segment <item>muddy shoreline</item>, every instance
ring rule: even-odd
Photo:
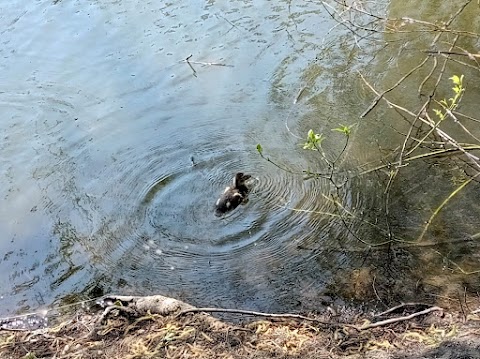
[[[95,310],[80,310],[62,315],[55,324],[43,329],[31,330],[13,330],[3,329],[0,333],[0,357],[5,358],[168,358],[398,358],[480,358],[480,313],[473,311],[467,315],[420,303],[403,304],[376,315],[364,313],[354,308],[332,308],[310,313],[264,313],[216,308],[198,308],[171,298],[160,296],[138,297],[111,296],[103,298],[102,307]]]

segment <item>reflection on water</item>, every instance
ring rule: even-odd
[[[334,25],[318,3],[266,3],[259,7],[233,1],[223,4],[196,2],[180,4],[138,4],[132,1],[114,2],[14,2],[5,7],[1,70],[0,106],[4,115],[1,130],[2,207],[0,211],[1,248],[5,255],[0,260],[3,312],[26,311],[51,304],[73,293],[87,298],[111,291],[137,295],[159,293],[190,301],[194,304],[267,310],[313,309],[338,297],[365,300],[375,299],[369,289],[373,277],[391,278],[400,271],[417,280],[412,264],[424,255],[402,246],[392,252],[369,245],[384,242],[389,233],[382,221],[382,192],[388,179],[379,173],[356,177],[356,164],[378,155],[378,147],[368,147],[362,136],[353,136],[344,156],[338,160],[335,184],[349,182],[339,189],[326,178],[303,180],[302,169],[328,170],[318,153],[304,153],[301,138],[310,127],[324,133],[341,124],[353,124],[366,103],[361,91],[351,84],[352,74],[340,60],[345,49],[322,39]],[[253,174],[258,180],[247,204],[221,219],[214,216],[215,198],[238,171]],[[339,155],[346,141],[340,134],[329,134],[324,145],[330,159]],[[395,226],[418,227],[418,218],[401,212],[408,204],[394,205]],[[257,155],[255,145],[259,143],[293,173],[283,172]],[[387,278],[377,285],[377,293],[400,300]],[[407,202],[413,198],[398,187],[395,200]],[[328,36],[340,39],[345,33],[339,28]],[[346,279],[353,286],[339,293]],[[315,60],[323,43],[322,60]],[[407,295],[418,295],[423,287]],[[429,185],[423,181],[419,192]]]

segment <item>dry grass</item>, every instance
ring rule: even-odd
[[[120,312],[112,312],[103,324],[98,324],[101,316],[89,314],[77,315],[51,328],[29,332],[0,331],[0,358],[56,358],[60,359],[101,358],[123,358],[128,359],[161,358],[335,358],[348,356],[355,357],[389,357],[398,350],[425,350],[432,346],[437,346],[459,335],[475,335],[475,321],[470,322],[474,326],[459,326],[439,317],[437,323],[431,324],[419,320],[383,328],[359,331],[347,326],[343,327],[315,326],[310,323],[291,321],[271,321],[263,320],[237,325],[220,321],[213,321],[205,314],[190,314],[182,317],[155,315],[134,316]]]

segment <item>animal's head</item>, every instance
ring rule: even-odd
[[[245,182],[252,177],[250,176],[252,175],[245,174],[241,172],[237,172],[234,179],[234,186],[236,187],[245,185]]]

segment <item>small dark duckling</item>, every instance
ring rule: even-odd
[[[245,182],[252,177],[243,173],[239,172],[235,176],[233,180],[233,185],[226,187],[223,193],[220,197],[216,202],[215,207],[216,205],[215,215],[220,216],[234,209],[239,205],[246,202],[249,190]]]

